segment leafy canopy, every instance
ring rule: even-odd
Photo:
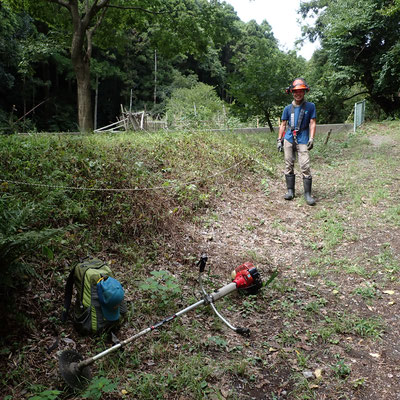
[[[377,104],[390,116],[400,107],[400,100],[397,94],[400,87],[400,67],[399,60],[400,50],[398,38],[400,34],[400,13],[393,8],[391,12],[387,12],[387,1],[383,0],[314,0],[302,3],[301,8],[303,15],[313,14],[317,16],[315,27],[306,29],[306,34],[313,40],[318,36],[321,40],[322,46],[334,71],[337,86],[346,86],[362,85],[368,93],[371,99]]]

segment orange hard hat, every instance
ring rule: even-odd
[[[286,90],[286,93],[290,93],[294,90],[305,90],[306,92],[310,91],[310,88],[306,82],[303,78],[296,78]]]

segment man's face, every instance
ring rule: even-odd
[[[303,89],[299,90],[294,90],[292,91],[293,95],[293,97],[296,103],[302,102],[302,101],[304,98],[305,94],[305,90]]]

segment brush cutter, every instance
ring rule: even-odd
[[[61,375],[65,381],[71,388],[81,390],[87,385],[91,378],[90,365],[96,361],[125,346],[131,342],[173,320],[182,315],[203,305],[210,305],[217,316],[231,329],[241,335],[248,336],[250,332],[249,328],[240,327],[236,327],[229,323],[217,310],[214,305],[214,302],[236,290],[251,294],[255,294],[263,285],[260,275],[256,268],[250,263],[246,263],[236,268],[232,273],[233,281],[212,293],[208,294],[203,287],[202,278],[202,273],[204,272],[208,256],[202,255],[197,265],[199,268],[199,282],[203,296],[202,299],[191,305],[155,324],[120,342],[98,354],[92,357],[85,359],[75,350],[65,350],[59,353],[59,370]]]

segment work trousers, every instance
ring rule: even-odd
[[[295,145],[284,139],[284,149],[285,171],[284,170],[285,175],[295,174],[294,173],[295,152],[298,156],[299,165],[303,178],[311,178],[310,161],[309,151],[307,149],[307,144],[299,144]],[[296,152],[294,147],[294,146],[296,146]]]

